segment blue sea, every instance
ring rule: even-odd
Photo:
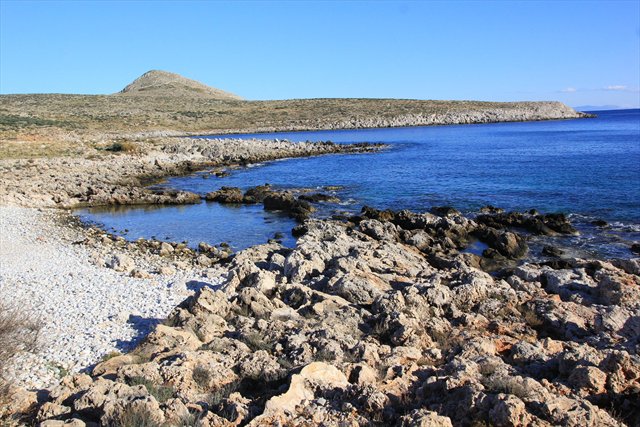
[[[576,256],[630,257],[629,243],[640,240],[640,109],[595,112],[598,118],[554,121],[349,130],[255,134],[239,135],[243,138],[286,139],[292,141],[331,141],[343,144],[359,142],[381,142],[390,146],[381,153],[336,155],[274,161],[245,168],[229,170],[231,176],[218,178],[206,171],[189,176],[168,179],[162,186],[186,190],[204,194],[224,186],[236,186],[244,189],[266,183],[278,188],[302,188],[320,189],[326,186],[340,186],[334,193],[341,199],[341,203],[321,205],[317,215],[325,217],[338,212],[359,212],[363,205],[384,208],[426,211],[435,206],[449,205],[471,215],[487,204],[510,210],[536,209],[544,213],[561,212],[568,214],[582,234],[577,237],[557,239],[550,243],[574,248]],[[280,213],[266,212],[259,206],[228,206],[204,202],[193,206],[150,208],[140,207],[84,210],[77,213],[85,220],[98,223],[110,230],[132,239],[140,237],[187,241],[194,246],[201,241],[217,244],[226,241],[236,250],[264,242],[278,233],[284,233],[284,244],[294,244],[290,231],[296,223]],[[590,224],[595,219],[606,220],[610,225],[602,228]]]

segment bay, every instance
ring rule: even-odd
[[[340,186],[336,194],[343,202],[321,205],[318,216],[327,216],[337,212],[358,213],[363,205],[384,208],[425,211],[434,206],[450,205],[470,215],[489,204],[509,210],[536,209],[543,212],[561,212],[569,214],[581,232],[581,236],[566,242],[593,255],[630,257],[629,243],[640,238],[640,109],[596,112],[598,118],[556,121],[302,132],[238,135],[243,138],[287,139],[293,141],[332,141],[337,143],[380,142],[388,144],[389,148],[380,153],[339,155],[283,160],[232,170],[228,177],[203,179],[208,172],[168,179],[163,186],[205,194],[224,186],[235,186],[244,189],[269,182],[276,188],[301,188],[320,189],[326,186]],[[285,216],[263,211],[261,206],[232,207],[204,202],[200,205],[153,209],[133,208],[103,210],[95,209],[78,212],[83,219],[99,223],[132,239],[153,236],[197,244],[200,240],[213,244],[225,241],[238,250],[264,241],[283,231],[286,244],[294,244],[289,231],[295,223]],[[607,220],[609,227],[600,228],[590,224],[595,219]]]

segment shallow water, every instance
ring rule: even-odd
[[[534,208],[544,212],[564,212],[570,214],[583,235],[566,243],[576,246],[586,255],[631,256],[627,243],[640,238],[640,109],[598,112],[598,118],[541,122],[304,132],[241,135],[245,138],[261,137],[305,141],[329,140],[339,143],[364,142],[385,142],[391,147],[379,154],[334,155],[270,162],[257,167],[232,170],[229,177],[219,178],[203,173],[168,179],[164,186],[204,193],[226,186],[249,187],[266,183],[282,188],[295,187],[318,188],[329,185],[343,186],[336,194],[344,201],[340,205],[323,204],[318,215],[325,216],[336,211],[358,212],[364,204],[380,208],[405,209],[424,211],[433,206],[450,205],[471,214],[487,203],[510,210],[528,210]],[[204,203],[196,206],[171,207],[147,212],[134,207],[116,213],[92,211],[83,211],[81,217],[121,231],[127,228],[129,237],[171,236],[172,240],[207,241],[213,244],[226,240],[237,249],[264,242],[275,233],[290,230],[294,222],[282,216],[262,211],[260,206],[232,207]],[[604,230],[588,224],[597,217],[612,224]],[[287,243],[292,243],[291,235],[287,233]]]

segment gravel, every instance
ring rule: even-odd
[[[92,250],[84,245],[74,243],[83,239],[82,230],[62,225],[60,219],[64,214],[57,210],[43,210],[13,207],[0,207],[0,299],[9,304],[15,304],[33,313],[43,326],[39,352],[34,355],[18,355],[9,374],[20,386],[35,389],[54,386],[65,373],[86,370],[110,352],[128,352],[183,300],[192,294],[194,286],[217,285],[221,279],[201,270],[186,269],[169,276],[152,273],[150,278],[135,278],[92,263]],[[137,266],[145,267],[145,259],[135,259]]]

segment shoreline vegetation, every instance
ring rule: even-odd
[[[528,249],[527,235],[562,235],[576,232],[564,215],[506,212],[489,206],[473,220],[448,207],[422,213],[364,208],[359,215],[324,220],[306,219],[314,205],[294,194],[256,188],[244,194],[233,188],[207,197],[216,201],[240,200],[291,212],[301,223],[294,230],[300,240],[292,250],[274,241],[232,254],[224,248],[145,240],[130,242],[93,227],[79,226],[69,212],[49,208],[146,203],[199,203],[202,196],[185,192],[151,191],[146,186],[165,177],[209,169],[223,173],[220,168],[282,158],[339,153],[374,153],[385,146],[228,139],[206,140],[171,136],[186,132],[290,130],[295,126],[339,128],[555,119],[586,117],[559,103],[476,103],[437,101],[359,100],[244,101],[137,94],[101,96],[53,95],[0,96],[0,210],[10,241],[2,237],[2,291],[33,298],[24,302],[25,311],[45,307],[43,332],[50,339],[47,356],[22,355],[22,387],[14,386],[0,414],[8,423],[49,426],[70,425],[156,426],[293,425],[510,426],[521,425],[612,426],[637,425],[640,421],[640,341],[640,265],[638,258],[602,261],[558,257],[543,263],[521,263]],[[30,367],[41,367],[58,359],[69,363],[42,377],[25,380]],[[154,74],[136,87],[147,93],[167,76]],[[488,245],[480,256],[466,251],[474,239]],[[143,308],[132,314],[131,301]],[[155,304],[155,293],[163,295],[161,304]],[[88,372],[78,370],[96,363]]]

